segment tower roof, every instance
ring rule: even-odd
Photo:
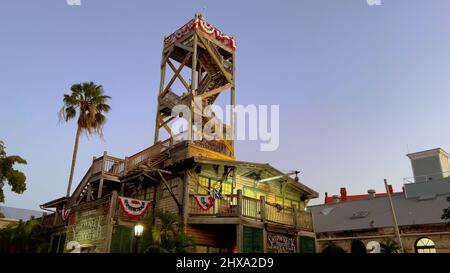
[[[205,18],[200,14],[196,14],[194,18],[170,35],[165,37],[164,38],[164,48],[166,48],[178,41],[181,40],[189,34],[196,29],[198,29],[203,32],[212,37],[222,42],[225,46],[229,47],[235,51],[236,46],[235,39],[231,36],[226,35],[216,28],[211,25],[212,24],[207,23]]]

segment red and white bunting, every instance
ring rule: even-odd
[[[71,209],[66,209],[64,206],[61,212],[61,216],[63,221],[65,221],[69,218],[70,210]]]
[[[194,198],[198,205],[200,209],[207,211],[208,210],[211,208],[214,202],[214,199],[212,195],[194,195]]]
[[[141,218],[146,212],[149,209],[150,205],[150,201],[146,201],[130,198],[123,197],[119,196],[119,202],[123,210],[127,216],[129,218],[135,220]]]

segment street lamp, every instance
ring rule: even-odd
[[[138,223],[134,227],[134,232],[135,242],[134,249],[134,253],[137,253],[138,247],[138,242],[141,237],[142,237],[143,233],[144,227],[143,225]]]

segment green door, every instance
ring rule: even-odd
[[[304,236],[299,236],[298,241],[299,239],[299,246],[298,248],[300,253],[314,253],[316,252],[315,245],[315,239],[310,237]]]
[[[262,229],[248,227],[244,226],[243,229],[243,246],[244,244],[243,251],[245,253],[263,253],[263,234]]]
[[[128,253],[132,252],[132,248],[131,250],[133,237],[133,232],[131,227],[119,226],[115,226],[113,232],[113,234],[111,244],[111,253]]]

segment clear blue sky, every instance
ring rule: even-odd
[[[6,206],[35,208],[42,203],[65,194],[75,133],[75,123],[58,124],[57,113],[61,106],[61,99],[72,83],[92,80],[103,85],[107,93],[113,97],[109,119],[104,130],[105,140],[81,138],[75,177],[76,184],[85,173],[94,155],[100,156],[104,150],[118,157],[132,154],[150,145],[153,140],[154,118],[163,36],[173,32],[206,6],[206,17],[209,22],[237,39],[237,102],[241,104],[280,104],[281,147],[275,152],[259,152],[259,142],[240,142],[237,147],[237,159],[259,162],[267,162],[284,171],[300,169],[302,182],[320,192],[320,203],[325,191],[335,195],[345,185],[349,194],[365,193],[369,188],[383,190],[383,178],[388,178],[396,190],[401,190],[402,178],[413,175],[405,153],[440,147],[450,151],[450,74],[450,2],[446,0],[382,0],[382,6],[368,6],[365,0],[253,1],[205,1],[83,0],[80,7],[68,6],[65,0],[43,0],[39,1],[9,0],[0,4],[0,137],[6,144],[8,153],[22,155],[29,165],[20,168],[27,174],[28,190],[22,195],[12,194],[6,185]]]

